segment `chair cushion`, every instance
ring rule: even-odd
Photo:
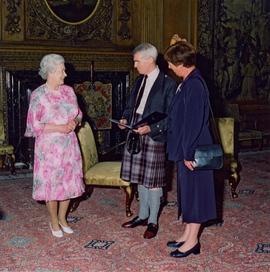
[[[130,185],[130,183],[125,181],[120,178],[120,174],[121,162],[117,161],[109,161],[105,162],[99,162],[92,167],[86,172],[84,177],[86,185],[87,184],[99,185],[104,186],[125,186],[125,187]]]

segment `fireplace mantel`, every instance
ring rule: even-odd
[[[90,70],[90,66],[91,62],[94,62],[96,71],[128,71],[132,72],[132,57],[131,52],[124,51],[102,50],[98,51],[90,50],[86,48],[73,48],[55,47],[51,48],[36,46],[38,47],[30,46],[18,46],[14,47],[7,44],[0,47],[0,62],[2,66],[10,70],[36,70],[39,66],[40,61],[43,55],[50,53],[58,53],[64,56],[66,62],[72,64],[76,70]]]

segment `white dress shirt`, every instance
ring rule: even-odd
[[[158,67],[156,67],[152,72],[147,75],[148,76],[146,82],[145,88],[143,94],[140,104],[136,112],[138,114],[143,114],[143,113],[145,106],[146,102],[152,87],[154,83],[157,78],[160,71]]]

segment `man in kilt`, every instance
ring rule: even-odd
[[[122,179],[138,185],[139,200],[140,200],[139,214],[130,221],[123,224],[122,227],[127,228],[133,228],[141,225],[148,226],[144,234],[144,238],[149,239],[155,237],[158,231],[158,215],[160,207],[160,200],[163,194],[162,187],[166,186],[165,168],[166,156],[166,148],[165,148],[167,124],[167,118],[151,125],[144,125],[133,131],[140,135],[141,145],[140,151],[137,155],[127,150],[126,144],[122,161],[121,174]],[[160,71],[156,63],[158,53],[156,48],[147,42],[139,45],[134,49],[133,54],[134,66],[138,71],[140,75],[137,79],[131,91],[130,97],[119,124],[134,124],[154,112],[168,113],[169,106],[177,88],[176,82]],[[121,130],[126,127],[120,125]]]

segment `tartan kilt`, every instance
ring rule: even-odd
[[[165,167],[166,155],[165,143],[157,142],[147,135],[142,135],[142,142],[141,151],[137,154],[130,154],[125,147],[122,161],[120,177],[124,180],[132,183],[136,183],[144,186],[148,188],[156,188],[166,186],[165,173]]]

